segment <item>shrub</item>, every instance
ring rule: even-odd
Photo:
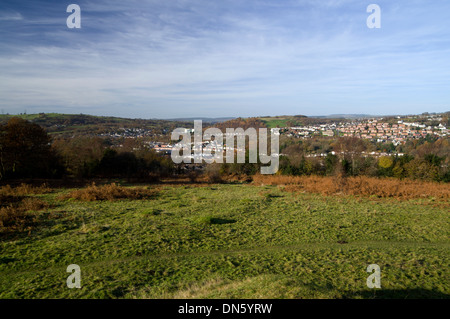
[[[207,179],[209,183],[221,183],[223,182],[222,177],[220,173],[220,164],[211,164],[207,166],[205,172]]]
[[[20,202],[23,198],[23,196],[16,196],[1,194],[0,192],[0,207],[5,207],[14,203]]]
[[[37,198],[24,198],[19,206],[25,211],[38,211],[43,210],[49,208],[49,204]]]
[[[18,231],[22,231],[27,227],[31,229],[34,226],[36,214],[31,213],[26,212],[34,212],[49,208],[49,204],[37,198],[28,196],[32,194],[40,194],[52,191],[47,186],[43,185],[39,187],[35,187],[26,184],[22,184],[14,188],[9,185],[4,186],[0,188],[0,233],[4,234]]]
[[[16,206],[6,206],[8,207],[4,207],[0,208],[0,228],[2,232],[15,228],[23,226],[25,222],[26,216],[24,210]]]
[[[391,156],[381,156],[378,162],[378,166],[382,168],[387,169],[391,167],[394,163],[394,162]]]
[[[191,171],[187,173],[187,177],[188,177],[191,183],[195,183],[196,182],[198,177],[199,177],[199,173],[197,171],[193,170],[194,171]]]
[[[0,233],[3,234],[26,230],[26,228],[31,229],[35,226],[37,214],[31,213],[49,208],[49,204],[39,199],[35,198],[24,198],[13,203],[7,206],[0,208]]]

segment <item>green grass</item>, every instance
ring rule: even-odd
[[[446,298],[450,297],[449,247],[450,214],[447,209],[422,201],[373,200],[350,197],[326,197],[310,194],[282,193],[277,187],[241,185],[214,185],[214,187],[165,187],[156,199],[86,202],[56,199],[63,191],[37,196],[53,205],[50,212],[60,217],[39,225],[32,233],[3,239],[0,243],[0,298]],[[70,264],[79,264],[82,274],[82,289],[68,289],[66,285],[66,267]],[[381,289],[366,288],[367,266],[374,263],[381,267]]]
[[[289,117],[284,117],[278,118],[272,117],[270,118],[260,118],[268,128],[285,127],[287,126],[287,122],[293,119]]]

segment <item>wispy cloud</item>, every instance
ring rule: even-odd
[[[16,12],[9,13],[7,12],[0,12],[0,21],[16,21],[23,20],[23,16],[20,13]]]

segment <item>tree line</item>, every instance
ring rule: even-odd
[[[108,140],[97,137],[81,136],[70,138],[59,138],[51,139],[46,130],[37,124],[14,116],[5,124],[0,124],[0,180],[19,178],[112,178],[120,177],[129,178],[137,178],[148,180],[171,174],[175,170],[172,161],[168,158],[158,154],[152,150],[142,147],[136,147],[136,142],[125,143],[121,149],[115,149]]]
[[[342,137],[338,138],[320,138],[301,141],[285,140],[280,153],[285,154],[280,159],[280,173],[288,175],[319,175],[328,176],[332,175],[353,176],[393,177],[450,182],[450,144],[448,139],[429,137],[410,141],[396,147],[390,143],[374,143],[368,140],[351,137]],[[378,156],[380,151],[389,155]],[[311,154],[322,155],[326,156],[311,156]]]
[[[107,139],[94,136],[56,137],[52,139],[42,126],[14,116],[6,124],[0,124],[0,181],[16,178],[124,178],[149,180],[182,172],[173,162],[169,156],[159,154],[145,146],[140,139],[124,139],[119,147]],[[449,139],[438,139],[429,137],[422,139],[408,141],[404,144],[397,146],[390,144],[376,143],[352,137],[330,138],[319,138],[303,140],[282,137],[280,141],[280,165],[278,174],[290,175],[355,176],[371,176],[405,178],[450,182],[449,166],[450,156],[450,146]],[[245,164],[222,164],[209,167],[205,173],[216,175],[253,175],[260,171],[260,163],[251,164],[247,159]],[[390,156],[372,156],[368,154],[375,151],[391,152]],[[242,119],[235,119],[232,124],[243,125]],[[262,124],[255,118],[252,123],[243,124]],[[399,151],[403,152],[403,156],[395,155]],[[324,155],[315,157],[310,154]]]

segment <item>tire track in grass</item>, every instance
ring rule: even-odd
[[[120,258],[101,259],[90,262],[84,262],[80,263],[81,268],[89,267],[93,268],[104,265],[108,265],[143,260],[173,259],[185,257],[208,256],[233,255],[259,253],[278,251],[306,250],[335,249],[345,250],[352,249],[373,249],[377,248],[381,249],[388,248],[437,248],[450,249],[450,242],[413,242],[407,241],[403,242],[381,241],[363,241],[361,242],[352,242],[344,244],[334,243],[307,243],[284,246],[268,246],[252,248],[205,251],[184,252],[154,255],[150,254],[145,254],[138,256],[131,256]],[[2,272],[2,276],[0,278],[0,282],[2,277],[14,277],[27,274],[37,273],[44,273],[57,271],[61,271],[65,272],[67,265],[49,267],[45,269],[36,269],[20,271],[14,270],[6,271]]]

